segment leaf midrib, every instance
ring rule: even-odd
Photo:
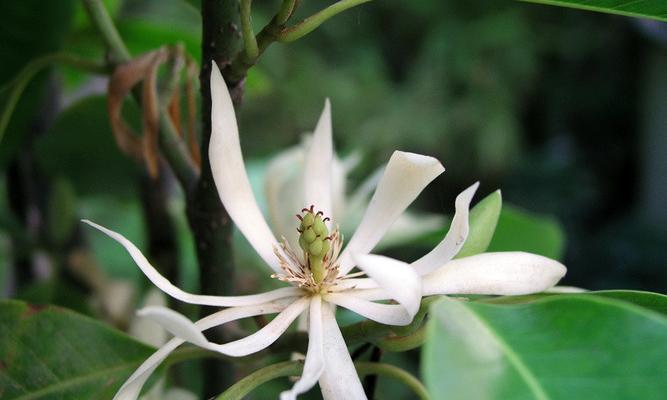
[[[530,371],[519,355],[511,349],[507,343],[497,333],[478,313],[471,309],[472,314],[487,331],[488,334],[495,340],[497,344],[502,350],[510,363],[522,378],[537,400],[551,400],[535,376]]]

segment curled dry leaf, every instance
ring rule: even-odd
[[[118,66],[112,75],[109,81],[107,101],[108,112],[113,133],[118,146],[124,153],[138,160],[145,160],[150,176],[157,177],[159,156],[158,151],[159,104],[157,89],[157,68],[167,59],[168,51],[165,47],[145,54],[125,64]],[[142,110],[143,138],[136,134],[133,130],[124,120],[122,116],[122,108],[125,97],[129,94],[133,87],[143,80],[144,84],[142,92]]]
[[[167,58],[168,53],[165,48],[161,48],[160,50],[156,51],[153,58],[146,68],[143,87],[142,106],[143,134],[143,155],[150,176],[154,178],[158,175],[159,158],[158,145],[159,113],[159,99],[157,91],[157,72],[158,68]]]
[[[150,177],[157,177],[159,170],[159,154],[158,139],[161,104],[167,104],[166,112],[173,123],[180,138],[183,138],[183,131],[180,104],[180,84],[183,67],[187,60],[186,90],[188,111],[188,146],[193,161],[199,167],[201,158],[195,132],[195,124],[196,112],[193,82],[197,77],[197,66],[193,59],[186,56],[182,45],[173,47],[165,47],[152,51],[116,68],[109,81],[108,96],[108,110],[113,133],[120,150],[138,160],[145,161]],[[123,100],[137,84],[143,81],[141,100],[142,104],[142,136],[138,135],[123,119],[122,114]],[[157,76],[159,67],[169,59],[172,60],[167,82],[162,86],[162,91],[158,91]]]

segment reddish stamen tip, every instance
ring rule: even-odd
[[[321,211],[319,211],[315,214],[318,216],[322,216],[325,214]]]
[[[296,216],[299,221],[302,221],[303,219],[303,217],[299,214],[296,215]]]
[[[307,208],[302,208],[301,212],[307,212],[310,210]]]
[[[325,217],[323,220],[323,222],[326,222],[332,220],[328,217]]]
[[[314,205],[311,204],[309,210],[312,214],[314,211]]]
[[[303,230],[299,228],[296,228],[296,229],[299,233],[303,233]]]

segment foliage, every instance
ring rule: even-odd
[[[336,146],[360,164],[349,174],[349,187],[356,187],[394,149],[426,153],[443,160],[448,172],[419,198],[417,208],[451,216],[454,196],[470,183],[481,179],[483,195],[470,212],[470,237],[457,257],[471,256],[485,251],[525,251],[560,260],[569,267],[564,284],[592,288],[626,287],[667,291],[665,211],[661,144],[664,121],[667,87],[664,83],[664,45],[667,41],[666,1],[578,0],[368,2],[356,0],[301,2],[294,16],[284,8],[291,0],[267,2],[239,1],[249,14],[219,31],[235,40],[238,50],[226,67],[246,92],[240,114],[245,155],[252,165],[262,165],[278,149],[297,144],[313,125],[324,98],[332,100]],[[115,319],[98,303],[112,301],[104,289],[110,282],[127,284],[141,293],[147,285],[134,265],[111,241],[81,232],[80,217],[110,221],[148,252],[157,265],[174,264],[169,280],[195,292],[198,285],[231,286],[239,294],[279,284],[267,278],[253,249],[242,239],[228,237],[216,243],[224,250],[234,246],[235,280],[210,277],[196,260],[195,229],[186,218],[203,211],[165,146],[178,135],[163,136],[161,183],[148,179],[142,165],[117,149],[107,112],[107,78],[120,61],[84,5],[103,5],[131,58],[166,45],[181,45],[186,59],[205,65],[201,12],[207,2],[198,0],[110,0],[49,2],[30,0],[0,5],[0,185],[0,294],[17,300],[0,300],[0,398],[110,398],[131,372],[155,350],[125,335],[131,313]],[[368,389],[381,374],[377,397],[425,396],[419,376],[433,398],[564,398],[664,398],[667,331],[667,302],[662,295],[642,291],[606,290],[573,294],[537,294],[513,297],[427,298],[413,323],[399,330],[339,311],[338,319]],[[302,365],[264,352],[224,376],[247,375],[220,398],[236,398],[254,389],[259,397],[275,397],[276,378],[299,374]],[[201,386],[219,371],[187,367],[158,370],[157,374],[199,393],[218,394]],[[186,120],[189,107],[206,115],[204,96],[183,96],[169,113],[180,113],[180,136],[191,121],[194,135],[206,147],[205,122]],[[416,259],[443,239],[448,225],[434,233],[386,250],[404,260]],[[141,92],[125,102],[123,118],[138,131],[142,131]],[[304,337],[295,331],[275,345],[280,356],[305,349]],[[168,63],[157,73],[159,95],[166,98],[172,86]],[[209,353],[186,347],[167,362],[211,357]],[[200,311],[188,305],[171,304],[194,320]],[[650,19],[655,21],[591,14],[568,8]],[[257,326],[243,323],[232,335],[253,332]],[[227,266],[228,251],[213,267]],[[185,94],[185,81],[175,84]]]

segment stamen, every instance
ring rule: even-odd
[[[297,219],[300,221],[304,220],[303,219],[303,218],[300,214],[296,214]]]

